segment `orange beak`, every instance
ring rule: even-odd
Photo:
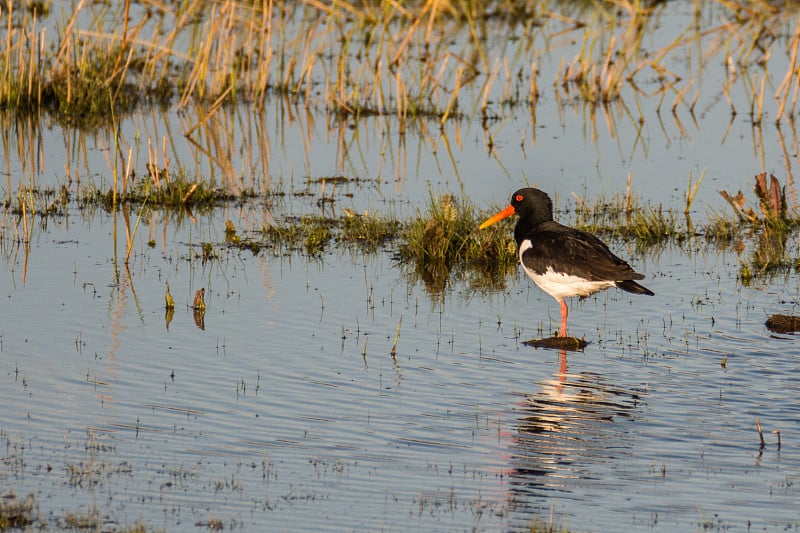
[[[480,225],[479,229],[483,229],[495,223],[512,215],[517,214],[513,206],[514,205],[510,205],[495,215],[488,219]]]

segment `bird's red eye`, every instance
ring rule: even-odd
[[[517,194],[515,197],[515,200],[519,202],[521,202],[523,200],[523,196],[521,194]]]

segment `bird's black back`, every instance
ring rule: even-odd
[[[522,263],[528,270],[536,274],[544,274],[549,269],[555,272],[579,277],[589,281],[612,281],[618,287],[631,293],[654,295],[651,291],[633,280],[643,280],[645,276],[634,271],[629,264],[611,252],[607,245],[593,234],[563,225],[554,220],[552,203],[547,193],[535,188],[524,188],[517,191],[512,195],[511,204],[519,217],[513,233],[517,244],[520,250],[524,241],[529,241],[529,245],[521,256]]]

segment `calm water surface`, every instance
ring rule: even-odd
[[[504,292],[479,296],[457,285],[443,297],[432,297],[420,286],[407,283],[386,252],[368,256],[336,252],[316,260],[232,251],[209,263],[190,259],[188,242],[225,225],[213,215],[204,230],[189,227],[168,237],[168,251],[142,247],[128,267],[114,262],[110,220],[52,225],[31,245],[27,266],[21,253],[8,259],[2,281],[5,311],[2,326],[2,486],[19,494],[36,493],[42,513],[57,523],[69,512],[98,510],[110,527],[142,520],[151,527],[179,530],[221,519],[227,529],[341,530],[491,530],[524,528],[532,518],[554,519],[574,530],[729,529],[798,529],[800,410],[800,354],[793,339],[769,334],[764,325],[767,313],[792,310],[798,289],[795,279],[744,287],[736,281],[737,256],[690,254],[674,249],[635,263],[645,270],[655,298],[632,297],[616,290],[572,305],[570,332],[592,341],[583,353],[536,350],[521,343],[558,328],[558,305],[525,279],[517,276]],[[199,328],[187,306],[195,289],[206,287],[207,311]],[[163,285],[168,279],[178,305],[168,326],[163,307]],[[760,419],[768,444],[761,450],[755,420]],[[400,323],[396,359],[389,355]]]
[[[656,297],[638,297],[614,290],[570,305],[570,332],[591,342],[584,351],[565,353],[528,347],[523,341],[547,336],[559,326],[558,304],[519,274],[501,292],[477,293],[457,278],[441,296],[408,279],[388,248],[372,255],[332,248],[319,259],[265,249],[256,255],[222,247],[226,217],[245,233],[305,213],[319,214],[315,199],[334,196],[336,209],[403,216],[426,210],[429,192],[463,194],[482,208],[506,203],[510,192],[529,181],[552,193],[561,208],[574,209],[573,195],[624,194],[628,173],[642,201],[682,210],[689,175],[706,177],[692,211],[698,225],[727,207],[717,190],[752,192],[752,175],[766,170],[777,174],[795,202],[792,173],[800,155],[794,121],[774,125],[769,97],[764,124],[755,127],[744,111],[733,117],[719,87],[726,74],[721,55],[708,60],[696,114],[663,110],[657,98],[629,94],[606,108],[562,100],[550,84],[562,59],[574,58],[582,34],[571,32],[548,53],[535,52],[544,89],[534,115],[495,104],[496,122],[470,117],[444,125],[422,119],[400,136],[395,117],[370,117],[351,124],[268,101],[263,110],[224,108],[190,141],[182,136],[204,114],[192,109],[145,112],[122,121],[120,144],[141,177],[149,158],[147,141],[166,142],[173,163],[227,190],[284,191],[287,196],[189,217],[149,214],[137,233],[127,267],[124,218],[67,207],[67,216],[24,219],[4,209],[0,238],[0,493],[35,494],[41,520],[54,530],[65,526],[66,515],[98,513],[104,530],[143,522],[150,528],[192,532],[216,524],[247,531],[280,530],[403,531],[524,530],[534,518],[580,531],[800,530],[800,350],[795,337],[771,334],[764,325],[768,314],[797,312],[799,288],[795,271],[742,284],[738,272],[758,243],[749,239],[740,255],[699,242],[641,253],[623,241],[611,246],[644,274]],[[62,130],[37,120],[4,126],[4,196],[14,197],[26,182],[45,187],[111,187],[111,133]],[[670,24],[683,29],[694,14],[688,3],[666,3],[646,48],[655,50],[676,38]],[[206,288],[207,313],[196,319],[188,305],[197,289]],[[749,109],[745,83],[735,83],[728,95],[739,110]],[[787,60],[772,56],[769,92],[780,82]],[[173,317],[164,317],[164,286],[168,281],[177,304]],[[213,242],[220,256],[204,263],[199,256],[199,243]],[[332,191],[313,180],[341,175],[351,180]],[[794,235],[785,246],[787,259],[798,256]],[[766,445],[761,448],[755,420],[762,424]]]

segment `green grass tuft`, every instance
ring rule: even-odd
[[[435,292],[443,290],[456,267],[462,272],[468,270],[474,275],[471,280],[472,284],[484,288],[496,286],[509,270],[516,268],[516,246],[510,238],[511,233],[505,224],[480,233],[477,228],[484,217],[466,200],[459,201],[453,195],[444,195],[438,198],[431,194],[426,212],[420,214],[410,222],[401,236],[399,259],[406,264],[413,265],[413,275],[423,281],[429,289]]]

